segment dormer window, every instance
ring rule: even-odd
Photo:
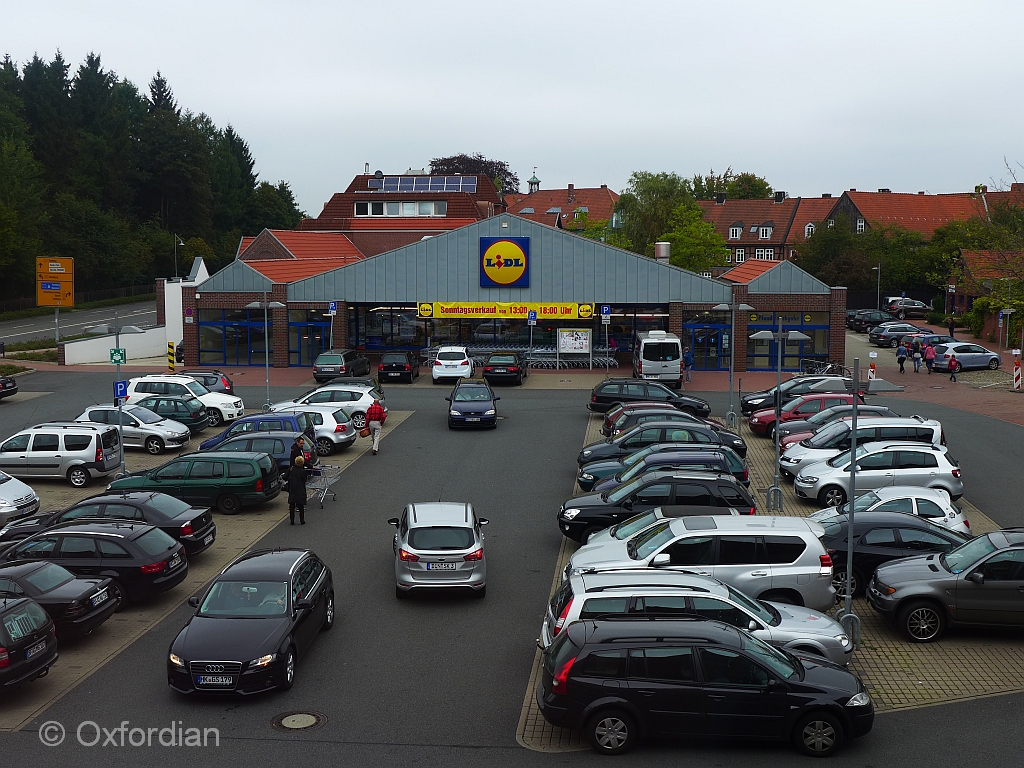
[[[729,233],[728,238],[731,240],[740,239],[742,232],[742,225],[738,226],[733,226],[729,228]]]
[[[559,214],[562,212],[560,207],[550,207],[552,208],[547,209],[546,213],[549,214]]]
[[[815,231],[815,225],[812,223],[807,223],[804,232],[805,238],[809,238]]]
[[[759,239],[770,239],[772,234],[773,228],[768,226],[761,226],[759,229]]]

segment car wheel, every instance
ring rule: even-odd
[[[224,422],[223,414],[217,408],[208,409],[209,425],[216,428]]]
[[[125,609],[130,602],[123,586],[117,580],[112,580],[107,588],[110,592],[110,599],[114,601],[115,605],[115,612],[119,612]]]
[[[818,496],[818,500],[823,507],[837,507],[846,502],[846,494],[845,490],[838,486],[828,486],[819,492]]]
[[[224,494],[217,498],[216,503],[218,511],[225,515],[233,515],[238,514],[241,509],[241,503],[237,496],[230,494]]]
[[[145,447],[148,452],[153,455],[160,455],[164,450],[164,443],[159,437],[151,436],[145,440]]]
[[[899,629],[911,642],[920,643],[932,642],[940,638],[945,630],[946,620],[941,608],[934,603],[926,601],[914,601],[899,611],[898,625]]]
[[[774,439],[776,428],[775,424],[772,424],[767,427],[765,434],[766,437],[774,443]]]
[[[697,417],[697,414],[694,408],[690,407],[685,407],[681,410],[685,413],[691,416]]]
[[[629,750],[636,741],[636,726],[630,716],[621,710],[604,710],[590,718],[585,729],[586,735],[593,749],[600,754],[611,755],[621,754]]]
[[[843,741],[843,730],[840,721],[833,715],[827,712],[820,711],[808,715],[799,721],[794,731],[794,742],[797,749],[807,756],[822,757],[832,756],[841,746]]]
[[[1000,362],[998,358],[991,358],[988,364],[988,368],[991,370],[995,370],[998,369]]]
[[[331,454],[335,448],[333,441],[325,437],[317,438],[316,445],[317,454],[321,456],[327,456]]]
[[[357,412],[350,416],[353,427],[357,430],[361,430],[366,427],[366,418],[365,413]]]
[[[406,599],[408,595],[406,591],[402,590],[401,588],[396,585],[395,588],[395,593],[396,599],[401,600]]]
[[[890,340],[889,345],[890,348],[898,348],[899,344],[898,339],[894,338]]]
[[[89,483],[90,477],[89,472],[82,467],[78,466],[69,469],[67,473],[67,478],[71,485],[76,488],[83,488]]]
[[[584,544],[588,543],[589,539],[594,535],[602,530],[602,529],[596,526],[592,526],[584,530],[581,536],[581,542]]]
[[[847,572],[845,566],[841,569],[835,568],[833,572],[832,584],[836,591],[837,600],[845,598],[846,590],[846,578]],[[852,572],[851,583],[852,595],[856,597],[863,593],[865,582],[864,577],[855,568]]]
[[[474,590],[473,594],[474,598],[479,599],[483,599],[486,595],[486,585],[477,590]]]
[[[282,690],[287,690],[291,689],[294,683],[296,662],[296,656],[294,647],[289,647],[284,656],[278,675],[278,680],[277,687]]]
[[[335,608],[334,593],[330,591],[327,596],[327,602],[324,622],[322,626],[323,631],[327,631],[333,628],[335,617]]]

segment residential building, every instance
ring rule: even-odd
[[[535,176],[528,181],[530,193],[514,193],[504,196],[508,212],[547,225],[570,230],[581,228],[584,222],[609,221],[615,227],[615,209],[619,195],[603,184],[596,188],[577,188],[571,183],[564,189],[541,190],[539,179]]]

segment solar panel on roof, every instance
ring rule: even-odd
[[[418,192],[424,192],[429,191],[430,185],[430,177],[426,176],[420,176],[415,178],[414,190]]]
[[[399,185],[399,177],[392,177],[385,177],[383,190],[386,192],[391,191],[398,191]]]
[[[445,177],[435,177],[431,176],[430,179],[430,191],[444,191],[445,185]]]
[[[404,176],[399,178],[399,191],[405,192],[408,191],[413,191],[414,187],[414,181],[415,181],[413,177],[406,177]]]
[[[464,177],[462,181],[462,189],[461,191],[475,194],[477,190],[477,181],[476,177]]]
[[[473,176],[388,176],[381,179],[370,178],[367,183],[368,188],[375,191],[392,192],[466,192],[475,194],[477,190],[477,178]]]
[[[383,186],[383,180],[381,179],[372,178],[368,180],[368,189],[381,189]]]

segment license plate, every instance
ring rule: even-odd
[[[332,367],[324,367],[320,370],[323,372],[336,372],[336,368]]]
[[[449,369],[454,369],[458,367],[459,366],[453,365],[444,365],[444,368]]]
[[[227,675],[200,675],[195,678],[198,686],[206,685],[229,686],[233,685],[234,681],[233,676]]]
[[[468,422],[479,422],[481,418],[477,417],[467,417],[466,420]]]
[[[203,543],[204,545],[208,545],[212,543],[214,539],[214,535],[213,534],[209,534],[203,539]]]
[[[388,375],[394,377],[396,377],[400,375],[400,373],[398,372],[389,372]]]
[[[13,383],[5,383],[4,386],[4,388],[12,388],[16,385]]]
[[[108,599],[108,593],[105,589],[102,592],[98,593],[91,598],[91,604],[95,607],[104,602]]]
[[[496,368],[494,372],[497,373],[507,373],[507,369],[505,368]]]
[[[41,652],[45,650],[46,645],[46,641],[44,640],[31,647],[26,651],[26,659],[29,659]]]
[[[180,564],[181,560],[180,556],[176,555],[169,561],[168,570],[170,570],[176,567]]]
[[[427,562],[427,570],[446,571],[452,571],[457,570],[457,563],[431,563]]]

